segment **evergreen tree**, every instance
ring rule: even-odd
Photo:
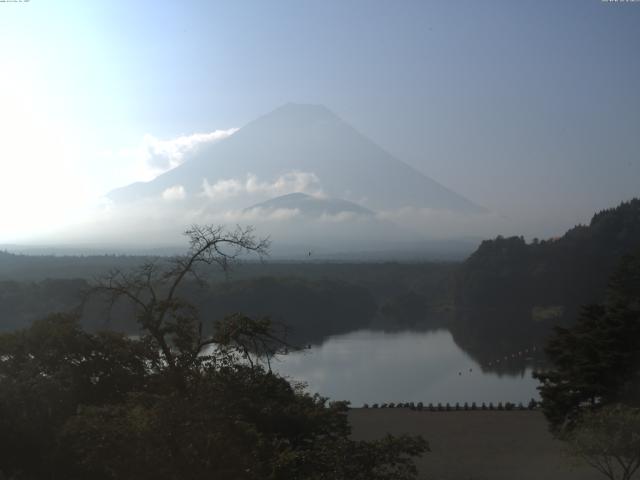
[[[550,371],[537,373],[536,377],[541,381],[540,392],[543,399],[542,408],[554,431],[561,433],[574,427],[585,409],[594,409],[604,405],[619,403],[630,405],[640,405],[640,254],[624,257],[611,279],[606,299],[603,305],[592,305],[584,307],[575,325],[570,328],[557,328],[546,349],[546,353],[554,366]]]

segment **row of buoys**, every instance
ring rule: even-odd
[[[498,366],[501,362],[506,362],[510,360],[515,359],[522,358],[523,355],[533,354],[537,351],[537,347],[535,345],[530,348],[526,348],[526,349],[515,352],[510,355],[506,355],[502,358],[497,359],[493,361],[488,362],[486,366],[489,367]],[[462,376],[464,371],[459,371],[457,376]],[[473,368],[469,368],[469,373],[473,373]]]
[[[499,358],[493,361],[488,362],[487,366],[491,367],[492,366],[500,364],[502,361],[506,362],[512,359],[520,358],[524,355],[532,354],[537,351],[537,346],[533,345],[530,350],[529,348],[515,352],[510,355],[507,355],[502,358]]]
[[[422,402],[393,403],[393,402],[380,404],[376,403],[370,404],[364,402],[363,408],[383,409],[387,408],[391,409],[396,408],[408,408],[412,410],[438,411],[452,411],[497,410],[533,410],[539,407],[540,403],[532,398],[526,406],[521,402],[517,403],[507,402],[503,403],[499,401],[495,406],[492,402],[479,404],[473,401],[470,405],[467,401],[462,406],[459,402],[454,405],[447,403],[444,405],[441,403],[434,404],[430,402],[427,406]]]

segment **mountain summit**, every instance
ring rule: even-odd
[[[387,152],[341,119],[324,106],[289,103],[251,122],[230,137],[217,143],[204,146],[196,151],[179,166],[160,175],[150,182],[133,184],[110,192],[107,196],[118,205],[147,198],[160,198],[167,189],[178,188],[185,198],[205,202],[216,202],[223,198],[237,197],[236,207],[244,207],[285,194],[299,192],[349,200],[374,211],[391,210],[406,207],[434,209],[465,213],[482,213],[484,209],[443,186]],[[263,194],[262,198],[251,197],[242,205],[242,193]]]

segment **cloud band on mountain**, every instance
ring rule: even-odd
[[[202,145],[218,141],[227,138],[237,131],[237,127],[225,130],[217,130],[207,133],[198,133],[182,136],[169,140],[161,140],[153,136],[148,134],[143,137],[141,148],[146,156],[146,161],[149,166],[155,170],[166,171],[180,165],[184,160],[186,155]]]
[[[167,201],[182,200],[185,198],[186,194],[184,187],[181,185],[175,185],[164,190],[162,194],[162,198]]]
[[[278,176],[273,182],[265,181],[261,181],[256,175],[249,173],[244,180],[240,179],[221,179],[211,185],[205,177],[202,184],[202,195],[213,200],[220,200],[245,194],[252,195],[260,195],[271,197],[297,192],[305,193],[314,196],[323,196],[323,193],[318,176],[312,172],[290,171]]]

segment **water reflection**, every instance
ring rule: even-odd
[[[491,402],[527,402],[532,398],[538,398],[537,383],[531,376],[531,367],[524,368],[519,375],[505,375],[484,371],[476,361],[456,345],[450,332],[443,330],[424,332],[407,331],[391,333],[367,330],[361,330],[347,334],[331,337],[321,345],[305,351],[290,354],[273,365],[275,370],[293,380],[307,382],[311,392],[317,392],[336,400],[350,400],[355,407],[367,403],[410,402],[438,403]]]

